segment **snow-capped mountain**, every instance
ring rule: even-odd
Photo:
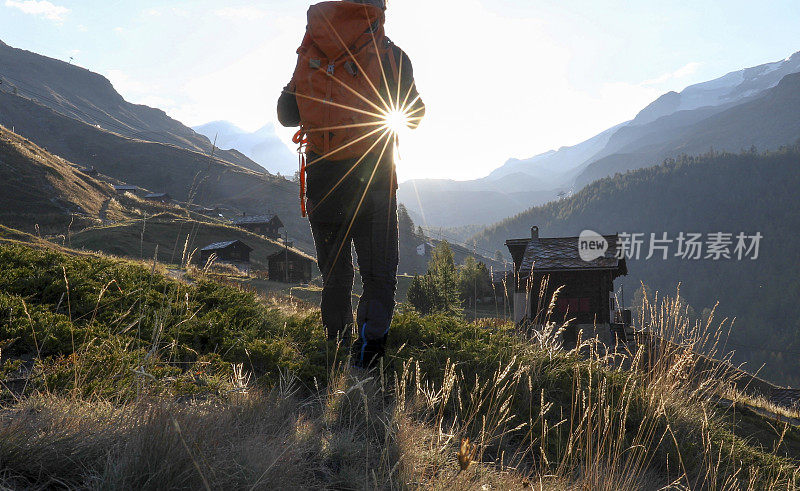
[[[783,60],[735,71],[713,80],[689,86],[679,93],[674,91],[666,93],[640,111],[634,119],[611,128],[579,144],[569,147],[564,147],[526,159],[511,159],[490,174],[487,178],[494,179],[520,172],[536,175],[543,173],[562,175],[587,163],[590,159],[597,158],[607,145],[618,130],[630,126],[645,125],[680,111],[687,111],[704,107],[729,106],[753,97],[776,86],[782,78],[789,74],[800,72],[800,51]]]
[[[645,124],[678,111],[690,110],[702,107],[718,106],[737,102],[760,93],[777,85],[783,77],[789,74],[800,72],[800,51],[782,60],[732,72],[713,80],[689,86],[679,93],[671,92],[663,95],[640,112],[630,124]]]
[[[216,121],[192,128],[197,132],[209,138],[212,142],[216,140],[216,146],[221,149],[235,149],[259,164],[272,173],[279,173],[285,176],[292,176],[297,169],[297,158],[278,136],[273,125],[269,124],[252,133],[247,132],[227,121]]]
[[[736,71],[713,80],[689,86],[680,92],[668,92],[643,109],[634,119],[611,128],[579,144],[544,153],[528,159],[511,159],[484,178],[472,181],[452,181],[420,180],[401,183],[398,195],[413,215],[426,217],[430,226],[456,226],[485,223],[485,219],[502,215],[509,216],[569,192],[577,192],[592,181],[620,172],[658,164],[665,158],[683,153],[697,153],[710,149],[736,151],[753,145],[764,151],[781,144],[793,143],[794,121],[788,113],[795,106],[773,109],[785,124],[779,128],[769,128],[770,118],[763,116],[765,107],[771,107],[767,101],[755,102],[775,90],[781,81],[800,71],[800,51],[782,60]],[[761,115],[764,121],[754,121],[735,109],[741,106],[753,114]],[[787,83],[779,93],[786,100],[793,85]],[[469,200],[464,198],[467,191],[473,194]]]

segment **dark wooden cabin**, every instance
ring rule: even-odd
[[[168,193],[150,193],[145,196],[144,199],[151,201],[159,202],[165,204],[169,203],[173,200]]]
[[[238,264],[250,264],[250,253],[254,250],[239,240],[228,241],[215,243],[203,247],[200,251],[200,260],[201,264],[206,264],[213,253],[217,255],[217,261]]]
[[[615,279],[628,274],[625,259],[616,258],[618,235],[603,236],[609,245],[603,256],[588,262],[581,259],[579,248],[579,237],[540,238],[538,227],[532,227],[531,238],[507,240],[506,244],[514,260],[515,269],[514,320],[519,323],[543,324],[544,317],[554,293],[559,287],[563,287],[557,298],[555,311],[550,320],[558,323],[571,318],[573,327],[610,325],[612,321],[612,300]],[[544,284],[544,295],[539,296]],[[571,333],[566,333],[565,338],[569,337]]]
[[[135,194],[140,190],[137,186],[125,185],[113,185],[114,190],[118,194],[124,194],[128,192]]]
[[[278,216],[274,214],[266,214],[268,215],[248,216],[242,217],[233,221],[234,225],[259,235],[274,239],[280,238],[280,230],[284,225]]]
[[[295,249],[289,248],[285,248],[267,257],[269,280],[286,283],[308,283],[312,277],[312,271],[314,262],[313,258]]]

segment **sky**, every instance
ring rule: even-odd
[[[580,142],[632,117],[660,94],[721,76],[730,71],[783,59],[800,49],[800,3],[796,0],[745,1],[739,0],[662,0],[658,2],[610,0],[389,0],[386,33],[411,56],[418,88],[427,106],[427,116],[418,130],[402,134],[398,170],[401,181],[414,178],[469,179],[483,177],[510,158],[524,158]],[[189,126],[225,119],[249,131],[277,122],[275,104],[294,67],[309,2],[298,0],[225,1],[195,0],[0,0],[0,40],[10,45],[74,63],[106,76],[127,100],[160,108]],[[289,146],[293,129],[277,128]]]

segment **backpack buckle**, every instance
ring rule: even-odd
[[[352,76],[354,77],[358,76],[358,67],[355,63],[351,61],[347,61],[344,65],[345,70]]]

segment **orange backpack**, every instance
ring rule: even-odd
[[[325,1],[309,8],[306,34],[298,51],[298,61],[293,78],[293,83],[302,125],[301,131],[306,133],[310,150],[328,160],[340,160],[358,158],[369,152],[380,152],[386,139],[378,141],[382,134],[380,113],[386,111],[383,99],[388,92],[382,68],[387,59],[396,80],[397,67],[390,41],[385,37],[384,26],[385,17],[383,10],[375,6],[344,1]]]

